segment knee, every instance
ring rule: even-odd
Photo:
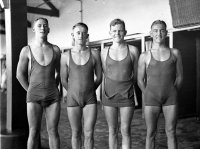
[[[36,128],[29,128],[29,137],[35,139],[38,137],[39,137],[40,133],[40,129]]]
[[[109,126],[109,134],[113,136],[116,136],[118,132],[118,127],[113,126]]]
[[[130,136],[131,132],[131,130],[130,126],[124,125],[122,125],[121,128],[121,132],[122,136]]]
[[[80,138],[82,134],[82,130],[80,129],[72,129],[72,137],[75,138]]]
[[[93,137],[94,131],[91,129],[88,130],[87,128],[85,131],[84,129],[84,137],[87,139],[92,139]]]
[[[147,129],[146,136],[147,138],[151,139],[155,138],[157,132],[156,129]]]
[[[176,129],[174,128],[167,128],[165,129],[167,137],[170,138],[175,138],[176,133]]]
[[[49,135],[52,136],[56,136],[58,134],[58,130],[57,127],[51,127],[47,129]]]

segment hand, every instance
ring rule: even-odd
[[[63,103],[66,103],[67,101],[67,97],[65,95],[63,98]]]

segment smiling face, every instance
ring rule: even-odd
[[[33,31],[34,32],[36,36],[41,36],[41,37],[49,35],[48,34],[50,29],[49,28],[48,22],[45,20],[43,19],[39,19],[34,22]]]
[[[124,39],[125,34],[126,36],[126,30],[125,30],[123,25],[121,24],[117,24],[110,27],[110,32],[109,33],[113,40],[115,42],[119,43],[123,41]]]
[[[85,45],[87,41],[89,34],[88,36],[88,32],[86,28],[82,26],[78,25],[79,26],[76,26],[73,30],[72,36],[74,40],[76,46],[77,45]]]
[[[165,38],[166,38],[167,34],[166,26],[163,24],[159,24],[161,23],[157,24],[154,24],[151,29],[150,34],[153,39],[154,42],[159,43],[160,43],[164,42]]]

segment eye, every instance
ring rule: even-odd
[[[161,30],[161,33],[165,33],[165,30]]]
[[[156,29],[154,29],[153,32],[157,33],[159,31]]]

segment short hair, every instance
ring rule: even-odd
[[[84,23],[80,22],[78,23],[77,23],[72,27],[73,31],[75,27],[76,28],[78,26],[80,26],[86,29],[88,33],[88,26]]]
[[[44,20],[47,24],[48,25],[49,25],[48,20],[46,18],[41,17],[37,18],[33,21],[33,27],[37,21],[40,20]]]
[[[111,28],[111,27],[117,25],[117,24],[121,24],[123,26],[124,30],[126,30],[125,26],[125,22],[122,20],[118,18],[115,19],[110,22],[110,30]]]
[[[165,21],[161,20],[156,20],[152,23],[151,28],[151,30],[153,26],[157,24],[161,24],[164,25],[165,29],[167,29],[167,25],[166,25]]]

